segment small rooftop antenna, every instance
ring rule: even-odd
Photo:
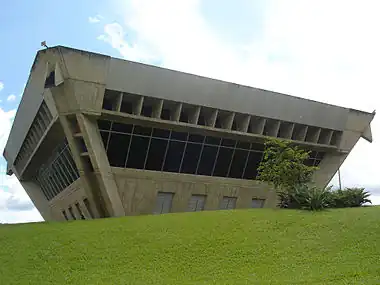
[[[42,47],[48,48],[48,45],[47,47],[46,41],[42,41],[41,44]]]

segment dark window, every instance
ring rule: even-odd
[[[263,154],[260,152],[250,151],[247,163],[243,177],[245,179],[255,179],[258,173],[258,171],[257,169],[262,159]]]
[[[145,169],[150,170],[161,171],[168,142],[167,140],[159,139],[152,138],[150,146],[146,164]]]
[[[189,134],[182,132],[180,132],[172,131],[171,136],[170,138],[175,140],[186,141],[187,139],[187,135]]]
[[[307,166],[313,166],[314,164],[314,159],[308,159],[303,163]]]
[[[169,138],[170,134],[170,130],[160,129],[153,129],[153,133],[152,135],[153,137],[164,138]]]
[[[188,123],[189,122],[189,118],[187,112],[183,110],[182,111],[180,115],[180,122]]]
[[[180,165],[182,158],[182,157],[184,150],[185,144],[184,142],[174,141],[170,141],[169,146],[166,157],[163,171],[174,172],[179,172]]]
[[[250,148],[250,144],[249,142],[239,141],[238,140],[236,147],[237,148],[239,148],[249,150]]]
[[[109,132],[105,132],[101,131],[100,133],[103,143],[105,149],[107,148],[107,144],[109,135]]]
[[[108,96],[104,96],[103,103],[103,104],[102,108],[106,110],[111,110],[112,112],[113,108],[113,104],[114,106],[113,102],[114,103],[112,99],[113,99],[112,97]]]
[[[45,86],[43,87],[47,88],[54,87],[55,85],[55,71],[53,71],[55,70],[51,71],[49,75],[46,79],[45,82]]]
[[[85,217],[83,213],[79,203],[76,203],[75,205],[80,216],[80,219],[83,220],[85,219]]]
[[[244,169],[246,163],[247,157],[249,152],[245,150],[240,150],[236,149],[234,153],[230,170],[229,177],[234,178],[242,178]]]
[[[190,142],[203,143],[204,139],[204,136],[203,135],[193,134],[189,134],[188,141]]]
[[[152,132],[152,128],[148,127],[144,127],[139,125],[135,125],[134,128],[133,133],[137,135],[139,135],[150,136]]]
[[[62,215],[64,216],[65,220],[70,220],[68,218],[65,210],[62,210]]]
[[[223,139],[221,145],[223,146],[230,147],[234,147],[236,143],[236,141],[235,140],[227,139]]]
[[[202,146],[201,144],[187,143],[185,152],[182,164],[181,173],[195,174]]]
[[[72,219],[76,220],[76,216],[74,215],[72,207],[69,207],[68,210],[72,218]]]
[[[123,100],[121,104],[121,106],[120,111],[125,113],[132,114],[133,112],[133,106],[132,102],[124,100]]]
[[[84,204],[91,218],[94,218],[94,215],[92,211],[91,206],[88,199],[86,197],[83,201]]]
[[[256,143],[252,143],[251,146],[251,150],[260,151],[264,151],[265,147],[265,145],[263,144]]]
[[[197,172],[197,174],[202,175],[211,175],[212,173],[214,163],[216,158],[218,147],[205,145],[203,148],[200,161]]]
[[[169,109],[162,109],[161,114],[161,119],[166,120],[170,120],[170,113],[171,113]]]
[[[213,174],[214,176],[225,177],[227,176],[232,157],[233,153],[233,149],[229,148],[220,147],[216,163],[214,172]]]
[[[316,158],[322,160],[324,157],[325,153],[323,152],[318,152],[316,156]]]
[[[111,133],[109,144],[107,151],[107,153],[110,165],[116,167],[124,167],[127,155],[130,142],[130,135],[123,134]]]
[[[98,128],[101,130],[110,130],[111,126],[111,121],[102,120],[98,120]]]
[[[126,124],[113,122],[112,127],[112,131],[124,133],[132,133],[133,125],[131,124]]]
[[[153,110],[152,106],[149,106],[143,105],[141,113],[141,115],[147,117],[151,117],[152,115],[152,110]]]
[[[219,145],[220,143],[221,138],[215,137],[207,136],[205,140],[205,144],[215,145]]]
[[[143,169],[144,167],[145,159],[150,139],[145,137],[134,136],[133,135],[131,144],[127,163],[127,167],[130,168]]]
[[[198,120],[198,125],[200,125],[205,126],[206,124],[205,118],[203,114],[200,114]]]

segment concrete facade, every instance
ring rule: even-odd
[[[375,114],[339,107],[268,91],[169,70],[59,46],[39,51],[34,62],[4,153],[8,166],[8,174],[15,174],[45,220],[81,219],[171,212],[276,206],[276,194],[270,187],[254,179],[265,139],[271,136],[289,140],[312,151],[312,157],[308,163],[320,166],[314,178],[318,185],[326,186],[360,138],[372,141],[370,124]]]

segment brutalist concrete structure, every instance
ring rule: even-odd
[[[276,194],[270,187],[255,180],[262,155],[264,140],[270,136],[289,140],[312,151],[310,160],[306,162],[321,167],[315,174],[316,184],[326,186],[361,136],[371,142],[372,138],[370,126],[374,114],[321,103],[263,90],[174,71],[65,47],[59,46],[38,51],[4,152],[8,165],[8,175],[15,174],[45,220],[81,219],[158,213],[276,206]]]

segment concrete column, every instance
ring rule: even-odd
[[[93,168],[96,175],[101,193],[108,211],[111,216],[125,216],[125,211],[121,201],[116,183],[103,146],[101,137],[95,119],[91,119],[81,114],[77,114],[78,123],[82,132],[84,141],[85,141]]]

